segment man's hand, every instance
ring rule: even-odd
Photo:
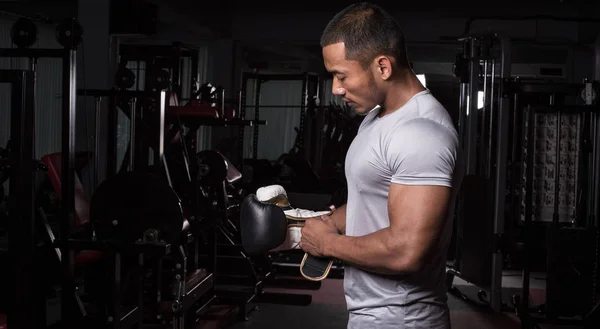
[[[327,257],[327,244],[337,237],[339,234],[334,222],[330,218],[329,216],[321,216],[321,219],[307,219],[301,231],[302,235],[300,246],[303,250],[311,255],[319,257]]]

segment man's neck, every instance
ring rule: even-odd
[[[394,112],[405,104],[415,95],[425,90],[416,76],[411,72],[407,72],[390,86],[386,94],[386,98],[381,106],[379,118]]]

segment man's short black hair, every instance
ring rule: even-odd
[[[328,24],[323,33],[320,42],[322,47],[337,43],[344,42],[347,60],[357,60],[364,68],[368,67],[374,58],[380,55],[393,56],[401,67],[408,68],[404,35],[400,26],[393,16],[380,7],[370,3],[364,2],[351,5],[336,14]]]

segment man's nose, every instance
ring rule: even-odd
[[[345,93],[345,92],[344,88],[338,86],[334,83],[332,87],[332,93],[335,95],[344,95]]]

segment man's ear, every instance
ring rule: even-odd
[[[378,56],[375,60],[375,67],[376,65],[377,74],[384,80],[389,80],[391,77],[393,73],[393,69],[392,62],[391,58],[387,56]]]

